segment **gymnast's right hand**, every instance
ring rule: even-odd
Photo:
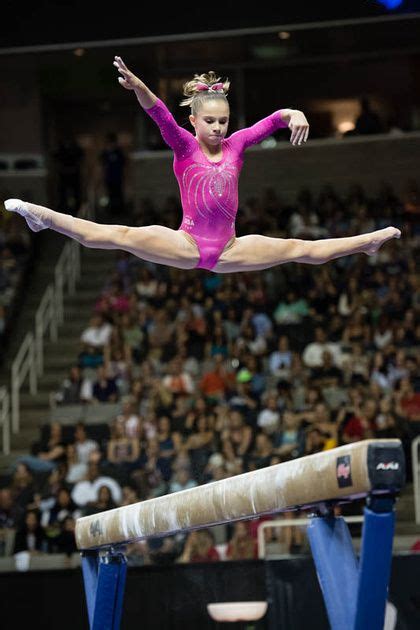
[[[113,65],[117,67],[122,76],[119,76],[118,79],[119,83],[125,88],[129,90],[134,90],[142,86],[143,84],[140,79],[133,74],[127,67],[123,61],[121,57],[115,56],[114,59]]]

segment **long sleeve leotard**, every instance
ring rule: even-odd
[[[187,130],[179,126],[166,105],[158,98],[155,105],[145,111],[157,124],[165,141],[174,152],[173,169],[179,185],[183,214],[182,222],[179,228],[192,236],[199,249],[200,257],[197,267],[208,269],[212,269],[228,241],[235,233],[235,221],[238,208],[238,182],[243,163],[243,155],[246,148],[261,141],[278,129],[288,125],[282,119],[278,110],[250,127],[239,130],[221,141],[222,157],[216,162],[210,160],[203,152],[196,137]]]

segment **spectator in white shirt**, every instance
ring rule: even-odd
[[[277,396],[272,394],[267,397],[265,406],[258,415],[257,420],[257,425],[265,432],[263,433],[271,434],[279,429],[280,421],[280,412],[278,407],[278,403]]]
[[[87,464],[89,460],[89,457],[92,451],[99,450],[99,446],[96,441],[87,438],[87,435],[85,425],[81,422],[76,424],[74,436],[75,440],[74,444],[77,456],[77,459],[79,462]]]
[[[101,350],[109,341],[112,330],[112,325],[106,322],[101,314],[95,314],[90,321],[90,326],[83,331],[81,337],[81,341],[83,345],[96,350]]]
[[[270,354],[269,359],[269,369],[271,374],[287,379],[291,368],[293,356],[292,352],[289,347],[289,341],[287,335],[281,335],[278,341],[278,349]]]
[[[122,491],[120,485],[111,477],[99,475],[99,468],[97,464],[89,461],[87,475],[85,480],[78,482],[74,487],[71,495],[73,500],[79,507],[83,507],[90,503],[94,503],[97,499],[98,491],[101,486],[107,486],[111,492],[114,503],[119,504],[122,498]]]
[[[312,368],[323,366],[323,354],[326,350],[331,354],[335,365],[340,366],[342,358],[341,347],[339,343],[332,342],[328,342],[323,328],[318,325],[315,329],[315,340],[307,345],[304,350],[302,356],[305,366]]]

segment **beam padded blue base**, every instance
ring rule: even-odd
[[[392,558],[392,547],[395,517],[393,507],[394,499],[389,497],[375,497],[364,510],[364,521],[360,559],[358,564],[347,525],[342,517],[326,516],[313,517],[308,528],[308,535],[320,584],[332,630],[383,630]]]
[[[125,556],[120,553],[114,554],[108,553],[102,557],[95,552],[83,554],[82,565],[90,630],[118,630],[120,626],[127,566]]]

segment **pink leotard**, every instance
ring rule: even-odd
[[[277,111],[248,128],[241,129],[221,141],[222,157],[218,162],[211,161],[203,152],[196,137],[189,131],[179,126],[166,105],[158,98],[155,105],[145,110],[158,125],[164,140],[174,151],[173,169],[179,185],[184,218],[179,228],[192,236],[197,245],[200,255],[197,267],[210,270],[214,268],[226,244],[235,234],[235,222],[238,206],[238,181],[243,162],[243,155],[246,148],[261,141],[278,129],[287,126]]]

